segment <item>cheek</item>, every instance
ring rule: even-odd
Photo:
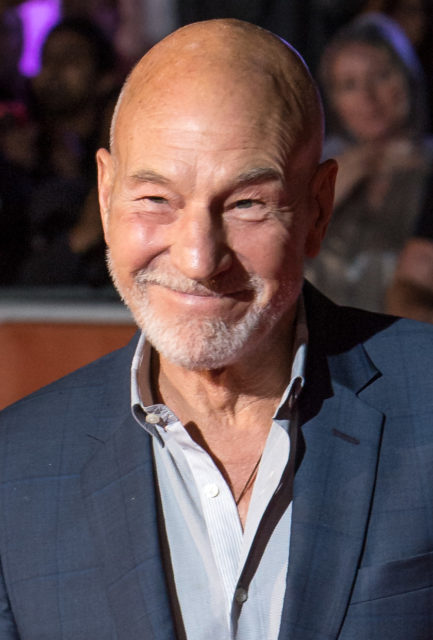
[[[408,92],[400,83],[396,84],[389,90],[389,101],[390,107],[393,111],[396,118],[404,119],[409,115],[410,104]]]
[[[355,119],[359,111],[359,106],[356,100],[351,96],[346,96],[334,100],[334,110],[338,118],[340,118],[344,126],[348,123],[352,124],[355,115]]]
[[[289,231],[282,225],[276,225],[272,228],[258,228],[250,233],[245,231],[232,245],[239,260],[248,273],[256,275],[274,289],[278,288],[281,281],[293,278],[297,278],[302,267],[302,239],[298,235],[295,229]]]
[[[123,274],[127,277],[133,275],[138,269],[145,268],[149,263],[161,250],[161,240],[158,235],[157,230],[141,224],[137,221],[129,220],[118,220],[114,219],[108,221],[107,238],[107,242],[116,271]]]

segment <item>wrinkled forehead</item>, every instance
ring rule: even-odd
[[[223,24],[199,23],[198,28],[181,29],[152,49],[134,69],[122,92],[113,123],[113,138],[115,147],[121,144],[126,131],[137,125],[138,120],[165,118],[191,123],[193,119],[224,122],[230,127],[235,121],[263,128],[263,136],[270,129],[278,132],[289,153],[300,141],[320,146],[322,134],[322,116],[320,100],[315,86],[304,64],[294,50],[271,34],[250,25],[245,30],[231,23],[226,30]]]

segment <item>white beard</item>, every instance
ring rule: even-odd
[[[256,276],[250,277],[247,287],[254,291],[254,298],[241,320],[228,322],[221,318],[208,318],[198,317],[191,314],[167,318],[157,313],[149,300],[147,287],[149,281],[181,291],[198,293],[208,291],[204,286],[196,281],[181,277],[174,277],[152,269],[143,269],[136,274],[133,285],[127,288],[120,285],[110,253],[107,251],[107,262],[112,279],[124,302],[130,309],[138,326],[155,349],[166,359],[177,365],[190,370],[208,370],[217,369],[235,362],[253,342],[252,337],[255,336],[255,341],[271,330],[286,310],[287,295],[280,294],[270,303],[264,306],[259,303],[264,288],[262,280]]]

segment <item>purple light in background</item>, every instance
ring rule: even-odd
[[[19,6],[18,11],[22,19],[24,31],[24,47],[23,54],[20,61],[20,70],[24,75],[31,76],[37,74],[40,66],[40,53],[43,42],[47,33],[58,21],[60,17],[60,0],[28,0]]]

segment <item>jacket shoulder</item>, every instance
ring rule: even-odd
[[[433,368],[431,364],[433,357],[433,325],[412,320],[336,305],[311,286],[307,284],[304,290],[309,334],[309,353],[316,363],[318,358],[325,359],[333,369],[353,378],[353,370],[355,366],[377,371],[391,385],[396,385],[402,389],[419,389],[415,396],[433,397],[430,390],[433,386]]]
[[[304,293],[306,303],[308,327],[312,337],[327,345],[327,349],[337,353],[346,351],[360,343],[379,342],[385,339],[389,344],[393,341],[399,342],[404,339],[427,344],[429,351],[433,349],[433,325],[414,320],[337,305],[313,287],[310,283],[305,282]]]

